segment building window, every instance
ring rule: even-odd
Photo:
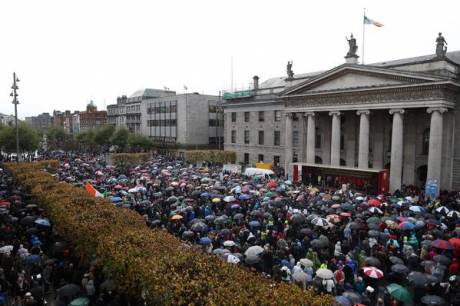
[[[208,111],[210,112],[208,113],[216,113],[216,105],[209,105]]]
[[[244,153],[244,164],[249,164],[249,153]]]
[[[264,111],[260,111],[259,110],[258,115],[259,122],[264,122]]]
[[[292,161],[295,162],[293,163],[298,162],[298,156],[297,152],[293,152]]]
[[[277,166],[280,164],[280,156],[274,156],[273,161],[274,165]]]
[[[231,115],[231,122],[236,122],[236,112],[232,112]]]
[[[236,143],[236,130],[232,130],[231,133],[231,143]]]
[[[274,121],[276,122],[280,122],[281,120],[281,111],[279,110],[275,110],[274,113]]]
[[[263,164],[264,160],[264,155],[263,154],[259,154],[258,157],[258,162],[262,162]]]
[[[294,147],[298,146],[299,144],[299,131],[293,131],[292,136],[292,143]]]
[[[248,112],[244,112],[244,122],[249,122],[250,118],[250,113]]]
[[[429,152],[429,147],[430,129],[428,128],[426,128],[423,133],[422,148],[422,153],[423,155],[427,155]]]
[[[264,131],[259,131],[259,136],[258,134],[259,138],[258,141],[259,145],[264,145]]]
[[[321,149],[321,135],[320,130],[321,129],[317,128],[315,130],[315,148],[317,149]]]
[[[249,137],[250,139],[249,134],[250,131],[249,130],[245,130],[244,133],[244,142],[245,144],[249,144]]]
[[[216,127],[217,125],[217,119],[209,119],[209,126],[212,127]]]
[[[279,146],[280,144],[280,131],[274,131],[274,144],[275,146]]]

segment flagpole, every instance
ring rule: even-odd
[[[365,52],[364,54],[365,48],[365,19],[366,9],[364,8],[362,23],[363,23],[363,27],[362,44],[362,63],[364,66],[364,56]]]

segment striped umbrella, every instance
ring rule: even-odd
[[[439,249],[446,250],[452,250],[453,248],[453,247],[449,242],[445,240],[438,239],[433,241],[432,241],[431,245]]]
[[[400,223],[398,227],[400,228],[398,229],[405,230],[412,230],[416,227],[415,226],[413,223],[409,222],[403,222],[401,223]]]
[[[435,210],[435,211],[439,213],[447,215],[450,211],[447,207],[443,206],[440,207]]]
[[[383,214],[383,211],[377,207],[370,207],[369,209],[369,213],[370,212],[374,214]]]
[[[378,279],[382,278],[384,276],[383,272],[375,267],[364,267],[363,270],[365,275],[371,278]]]
[[[320,217],[316,217],[311,221],[311,225],[312,224],[316,226],[325,227],[325,228],[330,226],[332,224],[325,219]]]

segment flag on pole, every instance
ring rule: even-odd
[[[381,23],[371,19],[366,16],[364,16],[364,24],[370,24],[374,25],[378,27],[382,27],[384,25]]]
[[[90,183],[86,183],[85,186],[86,191],[92,196],[95,197],[104,197],[104,195],[102,194],[93,187]]]

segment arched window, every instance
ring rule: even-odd
[[[429,147],[430,129],[428,128],[426,128],[423,133],[422,146],[422,153],[423,155],[427,155],[429,151]]]

